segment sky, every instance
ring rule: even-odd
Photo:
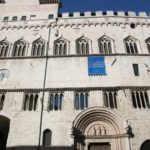
[[[69,13],[76,12],[80,11],[78,12],[93,11],[91,12],[100,11],[105,11],[109,10],[118,11],[133,11],[137,12],[144,11],[148,13],[150,13],[150,0],[61,0],[62,2],[62,9],[61,7],[60,12],[71,12]]]

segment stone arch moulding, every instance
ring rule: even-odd
[[[111,145],[111,150],[126,150],[128,146],[126,144],[128,140],[128,136],[127,136],[125,128],[123,124],[124,120],[117,114],[114,111],[100,107],[91,107],[93,108],[89,108],[83,111],[77,116],[73,122],[72,129],[72,134],[74,138],[74,144],[75,150],[77,149],[82,150],[88,150],[88,146],[93,143],[96,143],[101,144],[106,143]]]

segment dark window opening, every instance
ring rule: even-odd
[[[62,17],[62,14],[58,14],[58,17]]]
[[[26,16],[22,16],[21,19],[23,21],[25,21],[27,17]]]
[[[52,134],[51,130],[47,129],[43,132],[43,146],[46,147],[50,147],[51,146]]]
[[[69,17],[73,17],[73,16],[72,12],[70,15],[69,13]]]
[[[38,94],[25,94],[23,106],[23,110],[26,111],[36,111],[37,110],[38,98]]]
[[[14,16],[12,19],[12,21],[17,21],[18,17],[17,19],[17,16]]]
[[[9,17],[4,17],[3,21],[6,22],[9,20]]]
[[[143,109],[141,108],[146,109],[146,108],[149,109],[150,108],[150,104],[148,95],[146,91],[133,91],[131,92],[132,100],[132,104],[135,109],[140,108],[138,109]]]
[[[5,95],[0,95],[0,111],[3,110],[4,103],[5,99]]]
[[[114,12],[114,15],[117,16],[119,14],[116,12]]]
[[[101,13],[104,15],[107,15],[107,13],[105,12]]]
[[[80,16],[84,16],[84,13],[80,13]]]
[[[103,93],[104,106],[107,107],[111,108],[112,109],[117,109],[118,108],[117,99],[117,92],[115,91],[107,91]]]
[[[55,94],[50,94],[49,102],[48,109],[49,110],[53,110],[57,111],[60,110],[60,112],[63,108],[63,99],[64,95],[61,93],[55,93],[57,94],[53,93]]]
[[[134,74],[135,76],[139,76],[139,69],[138,64],[133,64],[133,68]]]
[[[53,13],[52,15],[51,13],[48,17],[48,19],[53,19],[54,17]]]
[[[125,16],[128,16],[128,12],[125,12]]]
[[[93,12],[92,11],[91,16],[96,16],[96,14],[97,13]]]
[[[0,4],[4,4],[5,2],[5,0],[0,0]]]
[[[130,27],[133,29],[135,29],[135,24],[133,22],[131,25],[130,23]]]
[[[89,94],[87,93],[76,93],[75,96],[74,104],[75,106],[74,105],[75,110],[82,110],[86,108],[88,108],[88,104]]]

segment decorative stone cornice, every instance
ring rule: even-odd
[[[107,56],[105,57],[109,56],[113,56],[111,57],[116,56],[127,56],[125,57],[131,56],[136,57],[140,56],[144,57],[142,56],[149,57],[150,55],[150,54],[134,54],[120,53],[114,53],[110,54],[89,54],[79,55],[75,54],[65,55],[56,55],[42,56],[30,56],[12,57],[13,56],[9,57],[0,57],[0,60],[16,59],[20,60],[25,59],[39,59],[54,58],[63,58],[67,57],[65,58],[72,57],[82,57],[97,56]]]
[[[60,91],[58,92],[71,91],[80,92],[80,91],[84,92],[85,90],[85,92],[92,91],[99,91],[97,90],[108,91],[108,90],[117,91],[127,89],[132,91],[135,90],[142,90],[146,91],[150,89],[150,86],[116,86],[114,87],[80,87],[76,88],[78,87],[74,88],[76,87],[60,88],[47,88],[43,89],[41,88],[33,89],[27,88],[29,89],[0,89],[0,93],[13,92],[19,92],[32,93],[30,92],[34,93],[45,92],[53,92]]]

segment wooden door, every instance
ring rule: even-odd
[[[92,143],[94,144],[90,144],[88,150],[111,150],[110,144],[108,143]]]

